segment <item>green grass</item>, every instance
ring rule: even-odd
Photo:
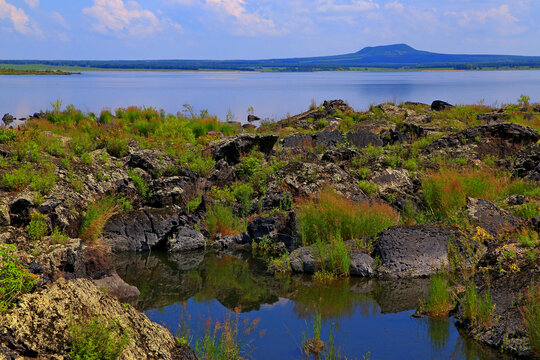
[[[86,322],[79,322],[73,323],[70,327],[70,334],[72,342],[72,348],[70,352],[71,359],[76,360],[114,360],[119,359],[122,354],[132,341],[130,337],[129,331],[121,328],[118,320],[107,320],[99,316],[93,316]]]
[[[98,240],[101,235],[103,228],[108,220],[109,219],[118,212],[120,207],[115,199],[111,197],[105,197],[100,200],[89,205],[83,216],[79,233],[79,238],[84,241],[91,242]]]
[[[480,326],[486,329],[490,327],[492,322],[492,316],[494,307],[491,294],[489,289],[485,289],[483,298],[479,293],[475,285],[471,283],[466,288],[466,293],[462,303],[465,317],[466,319],[470,320],[473,326]]]
[[[42,239],[46,235],[48,231],[48,225],[46,221],[46,216],[36,211],[34,211],[31,216],[31,220],[27,226],[27,230],[29,238],[34,241],[38,241]]]
[[[36,277],[28,271],[25,267],[20,264],[16,254],[16,245],[0,244],[0,315],[5,314],[12,306],[17,298],[23,294],[30,292],[37,281]]]
[[[211,238],[214,238],[217,233],[221,233],[222,236],[230,235],[234,235],[245,231],[247,225],[244,219],[237,217],[233,212],[232,207],[218,203],[214,203],[209,208],[207,212],[206,221],[205,220]]]
[[[446,278],[440,274],[436,274],[430,280],[428,300],[421,304],[421,310],[431,316],[437,317],[446,316],[453,306],[450,290]]]
[[[374,235],[383,230],[398,223],[400,217],[389,205],[376,202],[354,202],[344,198],[328,187],[320,193],[317,199],[301,202],[298,207],[298,223],[301,236],[304,245],[310,245],[318,242],[325,243],[330,243],[337,239],[349,240],[364,236]]]
[[[131,169],[127,171],[127,172],[133,182],[135,187],[141,196],[141,197],[145,199],[151,197],[151,191],[149,186],[145,179],[138,175],[136,171]]]
[[[527,329],[531,351],[534,356],[540,356],[540,286],[534,283],[534,279],[533,279],[527,295],[526,303],[522,313]]]

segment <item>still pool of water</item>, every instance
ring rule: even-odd
[[[153,254],[124,255],[117,259],[117,269],[121,277],[141,290],[141,295],[135,306],[152,320],[165,326],[174,333],[181,327],[190,328],[193,341],[202,334],[206,322],[229,318],[238,322],[248,359],[302,359],[302,342],[306,335],[311,334],[314,315],[320,313],[322,320],[321,338],[327,342],[331,329],[335,330],[335,343],[341,354],[348,359],[362,359],[369,353],[369,359],[507,359],[503,355],[461,336],[452,319],[444,320],[412,317],[419,300],[425,296],[429,280],[419,279],[412,281],[379,281],[353,278],[338,280],[327,285],[317,285],[306,276],[273,275],[266,272],[264,262],[245,253],[221,254],[198,252],[187,254]]]
[[[366,109],[369,105],[389,101],[416,101],[428,103],[436,99],[442,99],[452,103],[471,104],[483,100],[487,105],[506,103],[515,103],[520,94],[527,94],[535,101],[540,101],[540,70],[523,71],[488,71],[372,72],[270,73],[139,72],[88,72],[81,75],[65,76],[0,75],[0,116],[8,112],[20,118],[41,110],[51,109],[50,103],[60,98],[64,105],[71,104],[84,111],[99,112],[103,109],[131,106],[151,106],[175,114],[183,109],[183,104],[189,104],[197,111],[206,109],[224,119],[229,110],[237,120],[245,120],[248,108],[252,106],[260,118],[280,119],[288,113],[295,114],[306,110],[313,98],[317,103],[331,99],[343,99],[358,110]]]

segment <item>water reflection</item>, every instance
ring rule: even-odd
[[[439,320],[428,318],[417,319],[411,317],[418,302],[426,293],[429,281],[425,279],[410,281],[379,281],[353,278],[341,279],[324,286],[313,283],[309,277],[285,275],[274,276],[266,272],[266,263],[251,257],[249,253],[223,254],[198,252],[172,255],[154,252],[150,254],[129,254],[117,258],[118,273],[129,283],[140,288],[141,295],[136,306],[147,314],[152,320],[162,324],[175,332],[185,319],[195,334],[207,320],[224,319],[234,312],[240,321],[250,322],[256,319],[259,323],[257,332],[247,339],[254,344],[252,359],[297,359],[301,357],[302,334],[309,332],[315,314],[320,312],[322,320],[322,338],[326,341],[333,325],[337,327],[335,336],[338,344],[342,344],[341,353],[348,358],[361,358],[369,351],[372,359],[419,358],[488,360],[502,358],[500,354],[461,337],[451,320]]]

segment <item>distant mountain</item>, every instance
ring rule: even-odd
[[[106,69],[174,70],[209,70],[280,71],[348,70],[381,68],[394,69],[422,69],[439,68],[462,69],[495,68],[540,68],[540,56],[490,55],[444,54],[417,50],[406,44],[395,44],[383,46],[366,47],[357,52],[343,55],[297,58],[252,60],[128,60],[80,61],[58,60],[0,60],[0,64],[28,65],[28,64],[52,66],[61,68],[67,66],[79,68]]]

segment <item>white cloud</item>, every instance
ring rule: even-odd
[[[457,18],[458,24],[463,27],[477,27],[480,25],[484,25],[488,23],[492,23],[495,25],[494,30],[503,35],[511,35],[518,34],[526,30],[526,28],[518,25],[519,19],[511,13],[510,8],[507,4],[504,4],[499,7],[489,9],[486,11],[474,10],[458,12],[447,12],[445,15],[453,16]]]
[[[397,12],[402,12],[404,9],[404,5],[396,1],[395,2],[389,3],[386,4],[385,7],[387,9],[393,10]]]
[[[183,31],[181,25],[176,23],[165,17],[158,18],[154,13],[149,10],[143,9],[136,1],[110,0],[94,0],[93,6],[88,8],[83,9],[83,13],[95,19],[96,21],[93,26],[93,30],[105,34],[113,34],[121,36],[125,36],[144,37],[163,32],[168,28],[172,28],[179,32]]]
[[[52,12],[52,17],[56,22],[62,26],[62,27],[67,28],[69,27],[66,21],[63,16],[59,13],[55,11]]]
[[[251,36],[260,35],[277,35],[283,32],[283,30],[278,30],[273,20],[268,17],[255,12],[249,12],[246,8],[246,0],[206,0],[205,3],[206,7],[227,17],[232,17],[234,20],[234,28],[230,28],[232,33],[238,35],[247,35]]]
[[[320,12],[355,12],[373,10],[379,8],[379,5],[370,0],[360,0],[338,1],[336,4],[336,0],[319,0],[316,9]]]
[[[28,16],[22,8],[18,8],[4,0],[0,0],[0,19],[9,19],[12,23],[15,30],[20,33],[26,35],[41,35],[41,31],[31,23]]]
[[[27,5],[31,8],[37,8],[39,6],[40,2],[40,0],[24,0]]]

